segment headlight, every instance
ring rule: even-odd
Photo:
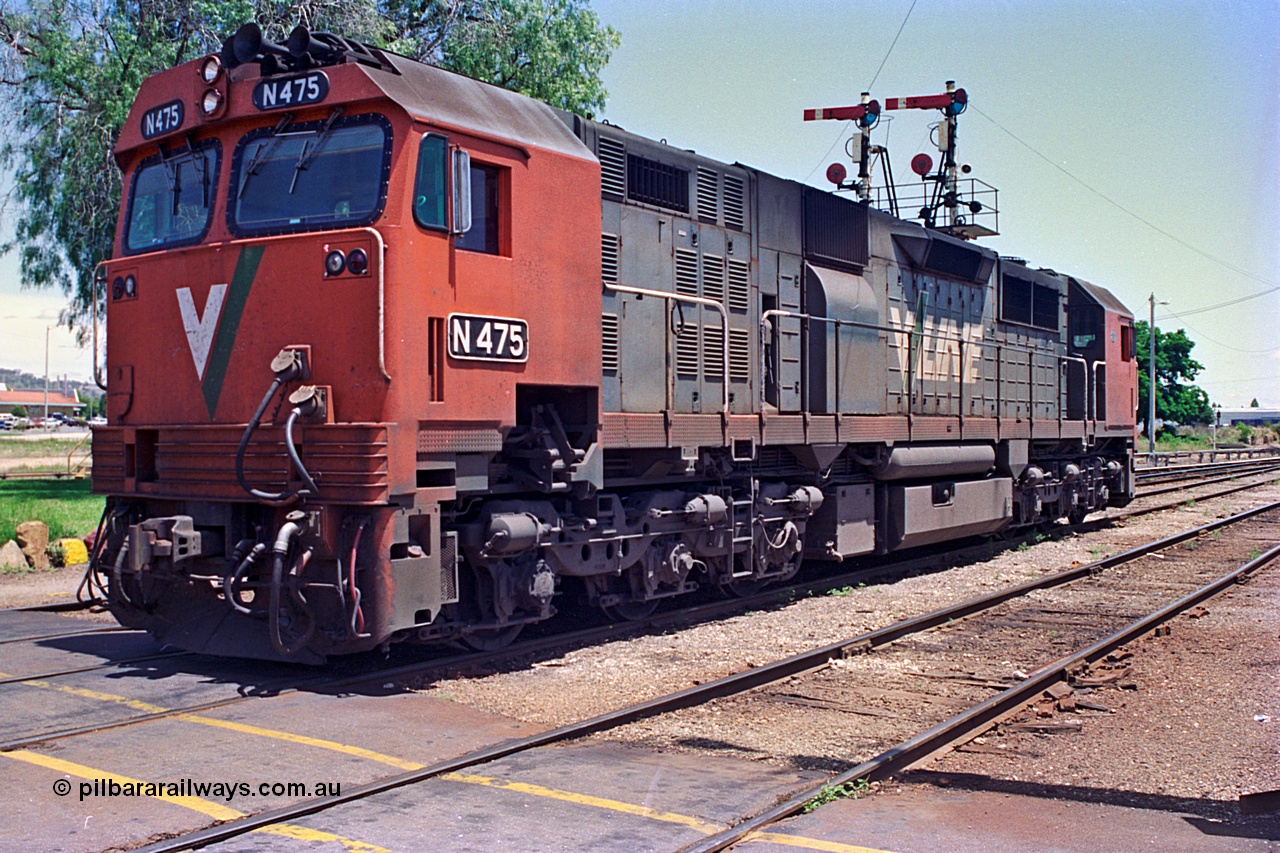
[[[342,273],[346,265],[346,259],[342,251],[334,249],[327,254],[324,263],[326,276],[336,276]]]
[[[207,84],[211,84],[215,82],[221,73],[222,65],[220,58],[216,55],[209,55],[202,61],[198,67],[200,79]]]
[[[202,112],[207,116],[213,115],[220,109],[223,103],[223,96],[221,92],[216,89],[207,89],[202,96],[200,104]]]

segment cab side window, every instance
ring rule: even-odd
[[[470,168],[472,217],[471,228],[458,237],[456,245],[460,249],[493,254],[500,254],[499,228],[500,212],[499,205],[501,168],[472,162]]]
[[[415,178],[413,210],[415,221],[425,228],[447,230],[447,187],[448,145],[445,137],[431,133],[423,135],[420,145],[416,179]]]

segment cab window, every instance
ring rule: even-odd
[[[414,192],[414,203],[413,210],[415,221],[424,228],[447,229],[448,224],[446,216],[448,153],[447,139],[441,135],[427,133],[423,135],[420,145]]]
[[[458,237],[456,245],[460,249],[493,254],[500,254],[500,207],[499,203],[501,172],[499,167],[480,164],[473,161],[470,167],[472,218],[471,228]]]
[[[376,114],[339,119],[336,113],[329,120],[250,131],[241,141],[236,154],[228,214],[230,229],[238,235],[260,235],[368,225],[382,212],[390,163],[391,129],[386,119]]]
[[[174,153],[164,153],[144,161],[136,171],[132,182],[124,244],[126,253],[140,253],[164,247],[194,243],[202,239],[207,230],[217,182],[220,148],[216,141],[211,140],[194,148]]]

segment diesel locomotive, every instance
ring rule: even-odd
[[[94,431],[93,490],[108,497],[87,580],[121,623],[193,652],[313,663],[402,641],[455,641],[495,649],[572,599],[630,620],[701,586],[739,594],[794,576],[803,559],[840,560],[1071,519],[1131,500],[1136,385],[1132,314],[1103,287],[984,249],[953,183],[915,222],[892,214],[859,193],[827,192],[736,163],[722,162],[360,43],[299,28],[280,46],[248,24],[221,51],[154,75],[143,84],[114,152],[125,177],[114,254],[96,273],[106,307],[105,381],[109,424]]]

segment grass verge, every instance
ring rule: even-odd
[[[15,537],[15,526],[26,521],[37,520],[45,522],[49,527],[50,542],[66,537],[82,538],[95,528],[104,508],[104,497],[90,493],[91,484],[89,480],[28,479],[24,480],[0,480],[0,544]]]

